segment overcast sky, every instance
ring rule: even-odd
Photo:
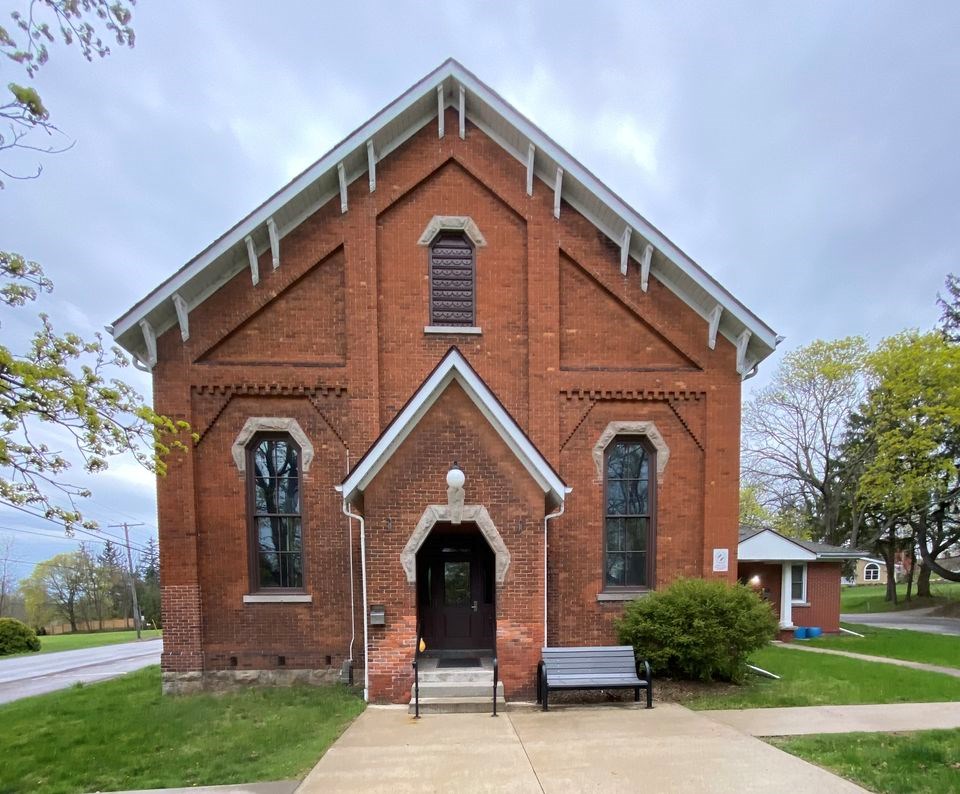
[[[931,327],[939,316],[934,301],[947,273],[960,270],[960,159],[956,152],[960,123],[960,4],[955,2],[715,3],[667,2],[351,3],[142,0],[135,9],[136,47],[87,65],[76,50],[57,46],[34,84],[75,147],[45,160],[39,180],[8,183],[0,195],[0,247],[42,262],[57,288],[42,304],[59,326],[88,334],[102,328],[305,167],[449,56],[456,58],[516,106],[683,248],[785,339],[781,352],[816,339],[865,333],[873,342],[907,327]],[[137,544],[157,530],[152,480],[130,463],[92,481],[95,495],[86,512],[106,525],[128,518],[148,524],[134,531]],[[34,562],[71,547],[70,542],[17,534],[18,557]],[[0,317],[5,341],[20,337],[35,308]],[[0,525],[36,531],[43,523],[0,510]],[[780,354],[766,362],[747,390],[765,382]],[[6,61],[0,67],[2,83],[24,77]],[[145,394],[150,381],[130,371]],[[23,0],[6,0],[0,8],[24,6]]]

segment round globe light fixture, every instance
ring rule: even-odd
[[[455,488],[463,488],[465,481],[465,476],[462,470],[460,470],[455,460],[452,468],[448,472],[446,476],[446,480],[448,487]]]

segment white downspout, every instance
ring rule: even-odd
[[[354,568],[352,538],[352,517],[348,515],[348,534],[349,556],[350,588],[351,616],[351,636],[348,654],[348,659],[351,665],[352,670],[354,660],[353,651],[356,637],[355,614],[354,575]],[[346,468],[348,474],[350,470],[350,452],[348,448],[346,451]]]
[[[364,701],[368,703],[369,675],[368,638],[366,566],[365,549],[365,525],[363,517],[349,511],[347,500],[343,499],[342,507],[343,513],[349,518],[358,520],[360,527],[361,567],[363,614],[364,654],[364,688],[363,693]]]
[[[544,585],[543,608],[543,624],[544,628],[543,643],[544,648],[548,647],[548,579],[548,522],[563,515],[565,508],[565,500],[562,501],[558,510],[544,517],[544,561],[543,565]]]

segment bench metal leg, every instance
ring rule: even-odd
[[[543,705],[543,710],[544,712],[548,711],[548,695],[549,691],[548,687],[544,684],[543,691],[542,701]]]
[[[648,681],[646,689],[647,702],[646,709],[652,709],[653,705],[652,682]]]
[[[641,688],[637,687],[634,689],[635,697],[635,702],[639,702],[640,698],[640,689]]]

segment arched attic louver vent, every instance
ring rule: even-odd
[[[440,232],[430,245],[430,321],[432,326],[473,326],[475,317],[475,252],[473,246],[462,232]]]

